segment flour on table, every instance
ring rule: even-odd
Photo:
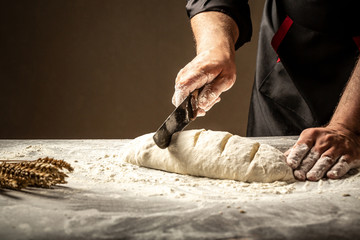
[[[344,194],[351,194],[351,198],[360,199],[359,191],[360,181],[360,168],[351,170],[346,176],[339,180],[323,179],[317,182],[302,182],[298,181],[291,183],[280,181],[269,183],[253,182],[251,183],[233,180],[223,180],[172,173],[137,166],[124,161],[124,155],[128,149],[130,140],[17,140],[13,141],[5,140],[0,140],[0,159],[16,159],[33,160],[47,156],[65,160],[71,164],[75,169],[73,173],[69,174],[67,187],[79,191],[85,190],[87,194],[91,195],[97,192],[110,195],[114,198],[122,198],[124,194],[133,194],[140,198],[147,197],[159,197],[165,199],[173,199],[197,203],[199,208],[208,206],[209,202],[229,204],[259,201],[287,201],[291,198],[308,196],[312,194],[327,194],[335,192],[340,196]]]
[[[167,149],[160,149],[154,142],[152,137],[153,133],[147,134],[139,137],[130,142],[125,153],[123,155],[123,159],[127,162],[140,166],[172,172],[181,174],[206,177],[217,179],[225,179],[242,181],[247,182],[266,182],[268,183],[278,181],[293,182],[294,178],[292,173],[292,169],[285,163],[285,157],[282,152],[268,145],[259,143],[227,132],[206,130],[191,130],[178,132],[173,135],[171,143]]]

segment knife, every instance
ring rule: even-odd
[[[196,111],[193,109],[197,109],[196,104],[199,90],[196,90],[190,94],[169,116],[159,128],[156,132],[153,137],[154,141],[158,147],[164,149],[168,147],[170,143],[172,135],[176,132],[181,131],[191,122],[196,118]]]

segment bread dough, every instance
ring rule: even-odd
[[[147,134],[139,137],[131,141],[128,146],[123,155],[124,161],[140,166],[182,174],[220,179],[228,179],[241,181],[254,182],[294,181],[292,170],[285,162],[285,157],[282,152],[266,144],[259,144],[258,142],[226,132],[220,131],[202,130],[190,130],[175,133],[172,137],[171,143],[167,149],[161,149],[155,144],[152,137],[154,133]]]

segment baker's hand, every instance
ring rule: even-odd
[[[226,91],[232,87],[236,78],[236,70],[233,50],[225,49],[219,47],[215,48],[209,49],[200,53],[177,74],[175,85],[175,92],[172,99],[173,104],[176,106],[180,105],[183,100],[192,92],[196,89],[204,88],[199,92],[197,100],[197,116],[204,116],[206,111],[207,111],[216,103],[220,101],[220,94],[225,91]]]
[[[326,175],[329,179],[337,179],[345,175],[350,169],[360,167],[360,136],[357,135],[340,125],[334,126],[329,126],[322,128],[310,128],[303,131],[300,136],[296,144],[289,151],[287,158],[287,164],[294,169],[294,175],[297,180],[306,180],[317,181]]]

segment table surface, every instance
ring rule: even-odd
[[[130,140],[0,140],[0,159],[35,159],[47,156],[66,160],[74,166],[75,171],[69,175],[68,184],[57,186],[50,189],[30,188],[19,191],[0,189],[0,239],[360,239],[360,174],[355,170],[345,178],[337,181],[323,179],[318,182],[299,182],[288,184],[278,182],[273,184],[245,183],[228,180],[219,180],[187,176],[134,166],[120,161],[121,152]],[[283,151],[295,142],[295,137],[254,138],[261,143],[269,143]]]

